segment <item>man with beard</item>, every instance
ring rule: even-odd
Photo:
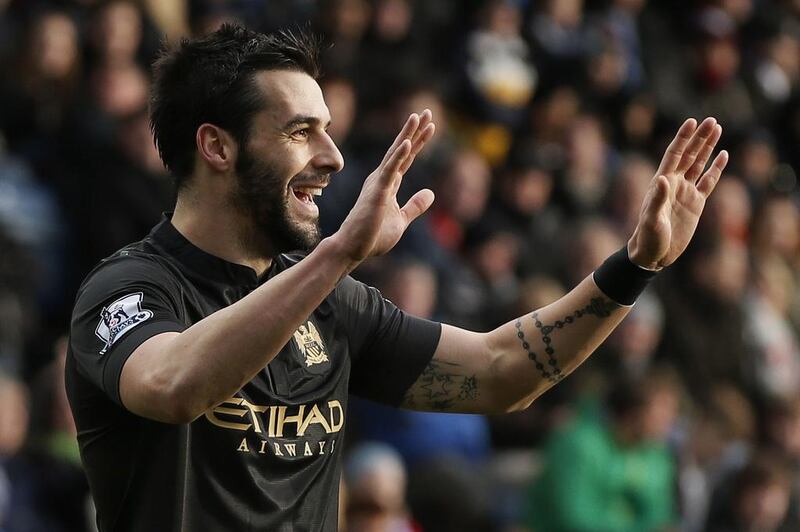
[[[656,270],[673,262],[687,246],[706,201],[728,159],[723,151],[704,174],[703,170],[722,132],[713,119],[685,121],[667,152],[645,200],[639,225],[627,245],[561,300],[483,335],[409,316],[348,274],[367,257],[386,253],[434,199],[430,190],[419,191],[401,208],[395,198],[403,176],[435,130],[430,110],[410,116],[375,171],[367,177],[357,202],[337,233],[320,241],[315,200],[344,161],[326,130],[330,117],[317,82],[316,43],[308,35],[285,32],[266,36],[230,25],[216,32],[168,50],[156,65],[150,118],[161,157],[178,182],[177,207],[148,236],[102,261],[81,285],[74,308],[66,376],[68,393],[101,531],[118,530],[335,530],[341,449],[348,393],[417,410],[491,413],[521,409],[580,364],[617,325]]]

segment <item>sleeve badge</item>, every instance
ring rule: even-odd
[[[139,292],[121,297],[102,309],[100,313],[100,320],[95,331],[96,336],[106,344],[98,354],[103,355],[117,340],[129,331],[153,316],[153,311],[142,309],[143,292]]]

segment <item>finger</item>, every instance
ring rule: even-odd
[[[666,150],[658,169],[658,174],[669,174],[673,172],[679,163],[684,152],[684,150],[697,126],[695,118],[689,118],[682,124],[674,138]]]
[[[419,123],[412,137],[410,137],[413,147],[423,135],[424,131],[428,124],[432,123],[432,113],[429,109],[425,109],[419,116]]]
[[[416,156],[433,136],[435,132],[435,124],[431,122],[427,124],[421,133],[421,135],[413,146],[410,154],[403,162],[400,167],[401,174],[404,174],[410,167]]]
[[[410,224],[414,220],[427,211],[432,204],[435,198],[434,193],[429,189],[422,189],[412,196],[405,205],[401,209],[406,221],[406,224]]]
[[[379,166],[384,166],[388,162],[389,158],[398,148],[403,141],[412,137],[419,126],[420,117],[416,113],[412,113],[405,123],[403,127],[386,153]]]
[[[683,175],[693,165],[698,158],[699,154],[706,143],[715,131],[716,121],[712,116],[704,120],[696,130],[691,138],[675,171]],[[706,166],[704,161],[703,166]]]
[[[706,141],[693,164],[685,173],[685,178],[694,184],[701,175],[707,164],[709,159],[721,136],[722,132],[722,125],[716,124],[711,135]]]
[[[411,148],[411,141],[408,139],[403,139],[397,149],[392,152],[382,169],[380,175],[380,181],[385,186],[393,186],[395,181],[399,176],[399,168],[405,158],[409,155]]]
[[[709,169],[700,179],[697,184],[697,189],[707,198],[713,191],[722,174],[723,171],[729,160],[729,155],[727,151],[723,150],[717,156]]]
[[[413,163],[416,156],[435,132],[435,125],[430,121],[422,130],[419,137],[417,138],[416,143],[411,145],[411,149],[408,155],[402,160],[398,170],[400,178],[395,181],[392,190],[391,189],[392,194],[397,194],[398,191],[402,182],[402,177],[408,170]]]
[[[420,137],[423,130],[433,119],[431,110],[426,108],[419,116],[420,118],[418,127],[412,139],[412,144]]]

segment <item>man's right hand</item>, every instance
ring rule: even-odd
[[[435,129],[431,111],[426,109],[421,115],[411,114],[380,164],[366,179],[356,203],[338,231],[330,237],[343,257],[350,263],[347,270],[351,270],[368,257],[385,254],[397,243],[410,223],[426,211],[433,204],[434,194],[430,189],[421,189],[401,208],[396,196],[404,175],[428,140],[433,136]]]

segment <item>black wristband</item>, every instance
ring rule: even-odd
[[[658,272],[645,269],[633,263],[628,256],[627,246],[624,247],[606,259],[602,265],[593,273],[594,282],[602,292],[614,301],[622,305],[632,305],[648,284]]]

